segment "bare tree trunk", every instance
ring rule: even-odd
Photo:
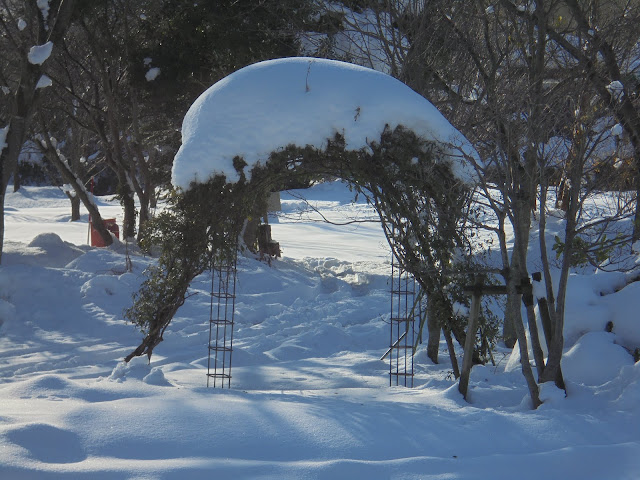
[[[535,409],[542,404],[539,397],[539,389],[534,377],[529,360],[527,344],[525,331],[522,322],[516,322],[516,328],[521,359],[521,365],[523,374],[526,380],[532,401],[533,407]]]
[[[552,335],[552,327],[555,323],[554,319],[555,313],[555,296],[553,288],[550,265],[547,252],[546,233],[546,206],[548,185],[544,176],[541,187],[541,197],[539,213],[539,239],[541,254],[541,258],[543,269],[543,274],[546,292],[546,298],[544,301],[544,308],[549,316],[549,325],[545,329],[545,334],[547,342],[547,346],[550,346]],[[543,320],[543,326],[545,325]]]
[[[526,261],[531,225],[531,213],[534,202],[537,180],[536,172],[538,166],[533,151],[527,151],[524,155],[524,167],[520,164],[519,160],[513,153],[510,157],[513,163],[510,170],[512,177],[511,183],[515,188],[510,192],[512,221],[514,232],[514,243],[512,257],[512,266],[518,266],[512,269],[507,286],[507,296],[517,295],[516,284],[528,276]],[[541,404],[539,397],[539,390],[535,380],[529,359],[528,346],[525,330],[521,315],[514,317],[514,324],[520,352],[522,371],[528,385],[534,409]],[[528,320],[536,329],[535,316],[532,320],[528,309]]]
[[[135,235],[135,222],[136,212],[134,195],[127,182],[120,184],[119,188],[121,193],[121,200],[124,212],[123,229],[123,239],[133,238]]]
[[[533,353],[536,364],[536,368],[539,378],[541,377],[544,370],[544,357],[540,343],[539,336],[534,308],[534,300],[531,282],[528,276],[522,278],[520,285],[523,290],[522,298],[527,312],[527,318]]]
[[[446,326],[443,330],[449,352],[450,359],[454,376],[457,380],[460,376],[460,372],[453,342],[451,332]]]
[[[567,213],[565,231],[565,246],[563,250],[563,259],[558,286],[558,292],[552,337],[547,364],[544,374],[541,378],[541,382],[555,381],[559,388],[565,389],[561,371],[561,362],[564,345],[564,309],[570,264],[574,249],[573,244],[576,237],[577,216],[580,190],[580,181],[582,170],[580,166],[581,162],[574,157],[571,180],[569,207]]]
[[[78,219],[79,217],[79,202],[81,201],[91,216],[93,226],[100,236],[103,241],[104,245],[108,246],[113,243],[113,238],[104,223],[97,206],[93,200],[92,196],[86,189],[83,184],[69,167],[67,162],[63,161],[60,157],[58,152],[52,143],[49,134],[44,134],[45,142],[42,146],[48,158],[54,165],[60,173],[66,183],[70,184],[74,190],[75,196],[78,200]],[[43,119],[41,119],[43,131],[46,131]]]
[[[462,368],[460,374],[459,391],[467,401],[468,386],[471,370],[473,363],[472,358],[475,345],[475,333],[481,305],[482,293],[482,278],[477,278],[475,283],[471,306],[469,314],[467,333],[464,346],[464,354]]]
[[[6,191],[11,174],[15,167],[24,140],[26,129],[26,125],[25,118],[20,113],[26,114],[26,111],[29,107],[22,101],[24,97],[16,95],[14,111],[18,112],[9,125],[9,130],[5,142],[8,145],[0,151],[1,191],[0,189],[2,206],[1,210],[0,229],[0,264],[2,257],[5,225],[4,220],[4,206]]]
[[[18,191],[21,187],[21,178],[19,174],[19,161],[16,161],[13,174],[13,191],[14,193]]]
[[[132,122],[133,137],[131,158],[136,158],[137,169],[142,181],[133,183],[140,203],[139,230],[140,232],[144,225],[150,218],[150,201],[154,188],[151,178],[151,173],[148,162],[151,163],[151,152],[149,152],[147,161],[141,145],[142,137],[140,133],[139,118],[139,105],[135,89],[131,88],[130,90],[132,109]],[[135,171],[130,174],[135,177]]]
[[[541,256],[547,298],[539,300],[539,308],[549,354],[545,370],[538,380],[545,382],[554,374],[553,378],[556,384],[559,388],[564,389],[565,387],[560,363],[562,352],[563,337],[557,336],[556,329],[560,323],[557,318],[557,313],[555,309],[555,298],[549,260],[547,255],[546,232],[546,218],[547,180],[542,172],[540,210],[539,233]],[[566,282],[564,282],[561,288],[566,289]],[[551,354],[552,349],[554,352],[553,360]],[[561,355],[558,357],[558,350]],[[563,260],[563,269],[565,268]]]
[[[80,198],[76,195],[72,194],[68,192],[67,195],[70,201],[71,205],[71,221],[77,221],[81,219],[80,210],[80,204],[81,206]]]
[[[506,301],[505,311],[502,334],[505,345],[509,348],[513,348],[517,340],[517,336],[515,326],[515,321],[521,321],[521,304],[519,295],[511,296],[513,295],[508,295]]]
[[[438,364],[438,360],[440,339],[440,333],[442,329],[441,317],[442,313],[442,300],[440,292],[432,291],[427,293],[427,328],[428,332],[427,347],[427,354],[434,364]]]

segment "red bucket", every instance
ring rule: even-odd
[[[102,238],[91,222],[90,223],[91,228],[90,232],[90,242],[91,246],[96,247],[104,247],[106,246]],[[119,228],[116,222],[116,219],[103,219],[103,222],[106,228],[119,239]]]

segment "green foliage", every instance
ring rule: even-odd
[[[598,265],[610,258],[615,248],[623,239],[621,235],[617,235],[615,239],[611,240],[604,233],[597,241],[590,242],[581,237],[576,236],[573,240],[571,247],[570,260],[571,267],[579,267],[589,265]],[[567,249],[565,244],[557,234],[554,239],[554,244],[552,248],[556,253],[556,259],[560,259],[565,253]]]
[[[420,139],[411,131],[399,127],[393,130],[386,128],[378,142],[372,142],[369,148],[358,151],[346,151],[343,137],[338,134],[327,140],[327,147],[321,151],[309,146],[305,147],[289,146],[270,155],[269,161],[252,169],[249,181],[244,174],[245,163],[241,157],[233,160],[241,180],[234,184],[227,183],[224,177],[218,176],[204,184],[194,184],[187,192],[174,192],[170,197],[169,208],[150,222],[143,232],[141,244],[145,250],[161,249],[158,266],[148,270],[146,280],[134,298],[134,305],[125,312],[125,317],[138,326],[146,336],[141,345],[132,355],[149,354],[162,338],[162,334],[179,307],[184,303],[191,280],[210,266],[212,256],[233,254],[237,246],[237,239],[244,223],[265,200],[268,194],[293,181],[308,181],[329,175],[341,178],[366,197],[379,213],[385,233],[398,259],[416,278],[423,287],[441,288],[446,278],[435,272],[449,264],[453,251],[459,243],[459,223],[464,206],[466,188],[453,175],[447,162],[442,161],[443,152],[438,144]]]
[[[141,246],[147,253],[159,248],[160,254],[157,266],[150,268],[145,272],[146,278],[138,292],[134,294],[133,305],[123,313],[125,318],[138,326],[147,337],[161,340],[162,334],[179,307],[184,303],[189,286],[194,277],[209,268],[213,255],[234,255],[237,237],[255,198],[246,194],[247,185],[242,182],[236,185],[227,184],[224,177],[217,176],[205,184],[195,185],[186,192],[171,192],[168,208],[147,224],[141,236]]]

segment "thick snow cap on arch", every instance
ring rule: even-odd
[[[192,182],[203,182],[220,173],[230,182],[235,182],[240,178],[233,165],[233,158],[240,155],[248,165],[244,171],[248,177],[253,166],[268,160],[270,153],[292,144],[303,147],[308,145],[321,149],[326,148],[327,140],[337,133],[344,135],[347,150],[358,150],[379,139],[386,125],[392,128],[402,125],[427,140],[435,140],[453,145],[449,150],[454,174],[469,184],[474,175],[461,158],[463,154],[476,156],[472,146],[440,113],[432,104],[400,81],[380,72],[343,62],[313,58],[297,57],[261,62],[241,69],[214,84],[195,101],[185,116],[182,129],[182,144],[175,158],[172,173],[172,185],[187,190]]]

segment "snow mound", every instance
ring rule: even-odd
[[[44,233],[36,236],[28,245],[30,247],[42,248],[47,250],[60,248],[70,244],[63,242],[61,238],[57,234],[53,233]]]
[[[3,254],[3,264],[8,265],[22,264],[54,268],[62,268],[85,253],[86,249],[81,248],[69,242],[65,242],[56,233],[42,233],[33,238],[33,240],[26,245],[15,242],[6,242],[6,248]]]
[[[616,334],[618,343],[633,351],[636,348],[640,347],[640,330],[638,320],[638,311],[636,301],[640,294],[640,282],[634,282],[625,286],[613,294],[605,296],[603,299],[604,308],[608,311],[608,320],[613,321],[613,332]]]
[[[123,253],[125,249],[123,245],[118,242],[120,244],[105,248],[91,248],[86,254],[79,257],[67,265],[67,268],[104,274],[121,275],[127,272],[127,265],[126,258]],[[131,255],[133,272],[139,273],[151,262],[137,255]]]
[[[130,379],[139,380],[149,385],[162,386],[172,386],[170,382],[166,379],[162,370],[160,367],[151,367],[148,363],[146,358],[137,357],[132,359],[129,363],[119,362],[108,377],[109,380],[120,383]]]
[[[545,382],[538,387],[540,388],[539,395],[540,399],[543,403],[545,408],[552,406],[556,406],[565,400],[566,394],[564,390],[557,388],[553,382]]]
[[[167,380],[164,375],[163,371],[158,367],[153,367],[150,372],[143,378],[143,382],[150,385],[163,386],[172,386]]]
[[[36,236],[28,245],[28,247],[37,248],[43,251],[46,257],[45,261],[46,266],[55,267],[63,267],[85,253],[86,251],[71,243],[63,241],[56,233],[44,233]]]
[[[299,57],[260,62],[237,71],[213,85],[197,99],[186,114],[182,129],[182,145],[174,160],[172,182],[174,186],[187,190],[191,182],[204,182],[218,174],[226,176],[227,181],[234,182],[240,178],[233,165],[234,156],[241,156],[249,164],[244,173],[248,176],[252,167],[267,160],[270,153],[291,144],[324,149],[328,140],[338,133],[344,136],[347,150],[367,148],[370,142],[378,140],[386,125],[392,128],[402,125],[426,139],[448,143],[468,155],[474,155],[473,147],[442,115],[432,104],[397,79],[376,71],[347,63],[322,59]],[[456,174],[466,182],[473,178],[471,170],[456,160],[452,165]],[[449,151],[453,159],[455,155],[453,148]]]
[[[565,378],[570,381],[591,386],[601,385],[618,376],[623,367],[633,364],[633,358],[624,348],[614,343],[617,335],[607,332],[589,332],[582,336],[570,350],[563,355],[562,367]]]

